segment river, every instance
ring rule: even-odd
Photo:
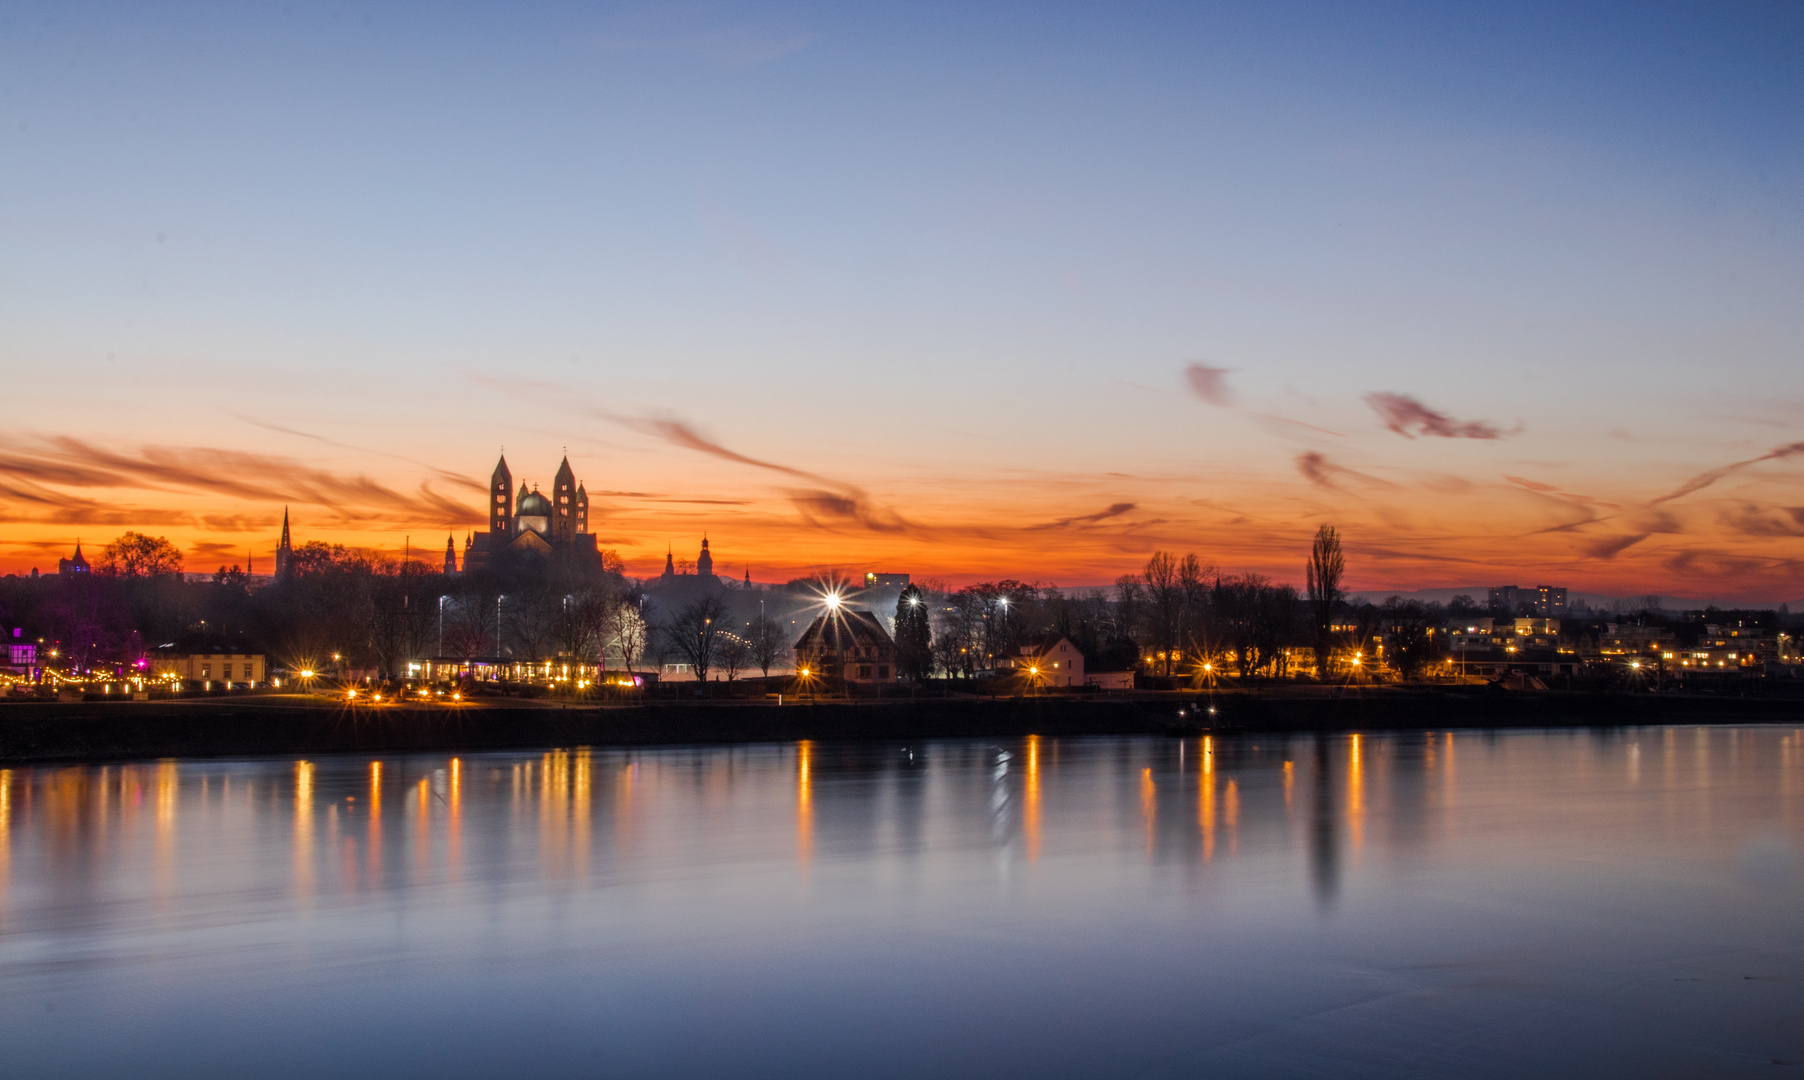
[[[0,1073],[10,1076],[611,1076],[634,1077],[1734,1076],[1804,1061],[1804,734],[1779,726],[1337,735],[799,744],[315,759],[201,760],[0,769]]]

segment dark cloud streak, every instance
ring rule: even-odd
[[[1433,437],[1493,440],[1504,438],[1506,433],[1485,421],[1460,421],[1427,406],[1411,396],[1386,392],[1375,392],[1364,395],[1364,400],[1379,416],[1389,430],[1413,439],[1419,434]]]

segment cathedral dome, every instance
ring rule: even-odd
[[[514,520],[516,533],[535,532],[542,538],[549,536],[552,513],[552,506],[548,499],[535,490],[521,496],[516,505]]]

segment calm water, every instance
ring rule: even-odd
[[[1804,1059],[1804,738],[1792,728],[1164,740],[1046,739],[365,758],[161,763],[0,771],[0,1072],[10,1076],[965,1076],[980,1077],[1762,1075]]]

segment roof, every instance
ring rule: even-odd
[[[831,615],[825,614],[818,616],[811,622],[795,645],[795,650],[818,650],[834,652],[856,647],[870,647],[893,648],[893,641],[876,616],[867,610],[848,610]]]
[[[1019,646],[1019,650],[1022,655],[1044,655],[1054,649],[1059,643],[1068,641],[1067,636],[1059,633],[1050,633],[1023,640]]]
[[[533,491],[518,500],[515,512],[517,516],[551,516],[551,502],[537,491]]]

